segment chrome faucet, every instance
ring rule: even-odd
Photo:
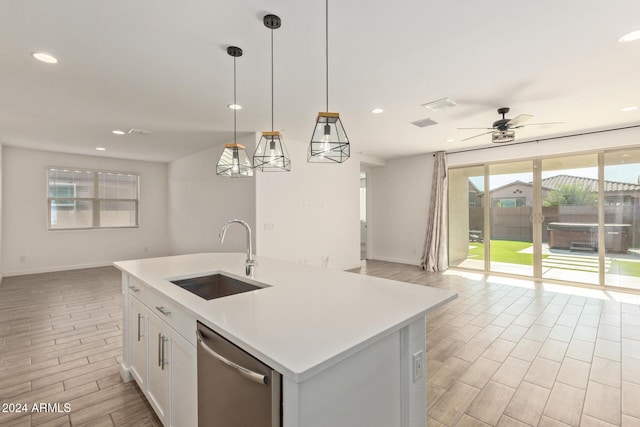
[[[243,225],[246,231],[247,241],[247,256],[245,264],[245,272],[247,276],[251,276],[253,273],[253,268],[255,264],[252,255],[252,236],[250,227],[245,221],[237,219],[232,219],[224,224],[219,235],[220,243],[223,243],[227,228],[233,223],[237,223]]]

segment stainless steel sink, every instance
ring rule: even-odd
[[[263,288],[222,274],[213,274],[211,275],[170,281],[174,284],[206,300],[214,299],[255,290]]]

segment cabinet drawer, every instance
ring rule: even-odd
[[[196,325],[195,319],[188,314],[183,308],[168,298],[152,289],[147,288],[145,295],[145,304],[147,308],[174,329],[195,347],[196,341],[195,335]]]
[[[139,300],[144,303],[145,295],[147,290],[147,286],[142,282],[135,278],[129,275],[128,282],[128,290],[129,294],[135,296]]]

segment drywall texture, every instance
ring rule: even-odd
[[[231,226],[226,235],[224,244],[219,244],[218,235],[223,224],[229,220],[236,218],[244,220],[255,230],[255,178],[233,178],[216,176],[216,164],[224,148],[222,145],[169,163],[168,172],[169,235],[173,254],[180,254],[204,252],[241,252],[246,250],[246,241],[245,232],[239,224]],[[237,139],[251,155],[256,142],[256,134]]]
[[[367,190],[371,200],[371,219],[368,224],[371,229],[371,258],[376,259],[418,265],[421,257],[425,239],[433,170],[433,158],[432,153],[386,161],[386,166],[370,169],[371,185]]]
[[[167,229],[167,166],[163,163],[134,161],[24,149],[5,146],[2,161],[3,189],[2,262],[4,276],[106,265],[114,261],[167,255],[169,251]],[[139,174],[140,195],[139,202],[140,224],[139,228],[117,229],[62,230],[50,232],[47,228],[47,190],[46,169],[54,166],[61,167],[129,172]]]
[[[286,173],[275,172],[258,173],[256,177],[256,202],[257,254],[305,264],[317,265],[337,269],[345,269],[358,267],[360,263],[359,250],[360,243],[359,206],[359,180],[360,162],[356,155],[341,164],[328,164],[308,163],[306,157],[307,143],[287,140],[287,146],[292,162],[291,171]]]

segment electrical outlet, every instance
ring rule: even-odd
[[[423,349],[413,354],[413,381],[416,382],[424,377],[424,364]]]

